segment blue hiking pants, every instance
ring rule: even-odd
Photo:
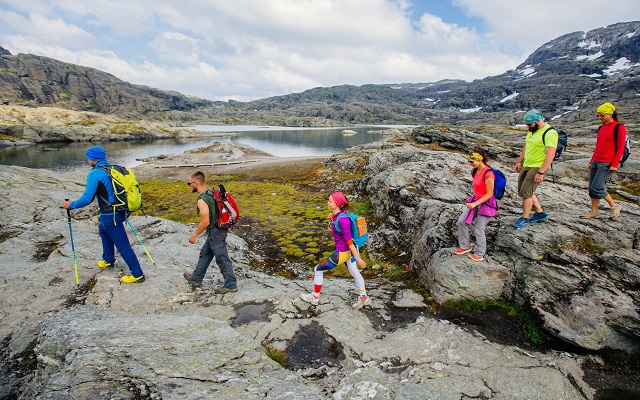
[[[115,262],[114,246],[118,251],[130,270],[132,276],[136,278],[144,274],[143,273],[136,255],[131,246],[123,224],[126,218],[124,213],[116,213],[114,214],[100,214],[100,220],[99,231],[103,246],[102,259],[106,262],[112,264]]]

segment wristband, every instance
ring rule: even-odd
[[[544,173],[538,172],[537,173],[537,174],[544,175]]]

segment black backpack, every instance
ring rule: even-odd
[[[548,131],[552,129],[556,130],[558,134],[558,141],[555,155],[554,157],[554,161],[559,159],[563,152],[566,148],[568,144],[568,136],[566,132],[561,129],[559,129],[552,127],[548,127],[545,131],[542,136],[542,142],[546,147],[545,140],[545,136]]]
[[[623,167],[630,154],[630,143],[629,134],[628,136],[627,134],[622,157],[619,164],[620,167]],[[614,128],[615,153],[616,152],[617,154],[618,148],[618,131],[620,126],[624,126],[622,124],[618,123]],[[602,126],[598,128],[598,132],[599,131]]]

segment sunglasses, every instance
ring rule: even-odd
[[[526,125],[527,127],[531,127],[537,124],[537,122],[533,122],[535,123],[527,123]]]
[[[604,117],[606,114],[601,113],[597,113],[596,116],[600,118],[600,117]]]
[[[188,180],[187,185],[190,186],[195,182],[189,182]]]

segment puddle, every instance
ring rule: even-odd
[[[326,333],[325,328],[316,321],[312,321],[309,325],[303,326],[298,330],[290,341],[285,351],[287,354],[286,368],[294,370],[305,368],[317,368],[323,365],[338,365],[340,361],[346,359],[343,350],[343,346],[334,338]]]
[[[256,321],[269,321],[268,315],[273,311],[273,303],[268,301],[261,303],[257,304],[253,302],[239,304],[235,306],[236,310],[236,316],[232,322],[232,326],[234,327]]]
[[[418,318],[435,318],[424,307],[418,308],[397,307],[391,303],[387,303],[385,308],[387,313],[382,314],[376,310],[372,312],[365,310],[365,312],[376,330],[390,332],[400,328],[404,328],[410,324],[415,323]]]

